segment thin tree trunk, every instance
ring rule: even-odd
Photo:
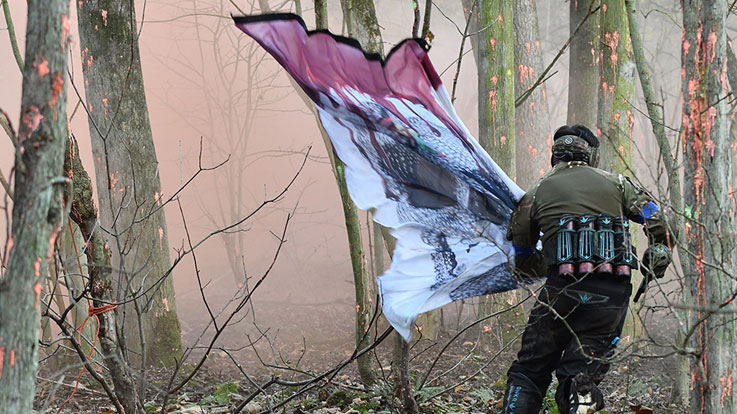
[[[131,310],[124,310],[128,346],[143,353],[147,364],[171,364],[181,356],[180,325],[177,317],[172,278],[167,276],[159,283],[171,266],[165,217],[160,205],[162,199],[159,172],[148,113],[139,54],[136,21],[132,1],[91,0],[78,3],[79,33],[91,137],[102,226],[112,233],[113,267],[122,272],[116,298],[130,297],[154,287],[152,291],[140,298],[135,304],[143,313],[140,318]]]
[[[599,60],[600,70],[600,79],[598,89],[598,101],[597,124],[599,138],[601,142],[600,153],[600,168],[608,171],[624,173],[629,171],[629,175],[634,175],[634,166],[632,162],[632,128],[634,121],[630,103],[634,94],[634,76],[635,64],[630,60],[629,29],[624,0],[603,0],[600,13],[601,29],[600,43],[601,51]]]
[[[92,183],[81,162],[76,140],[70,138],[65,160],[65,170],[73,182],[72,206],[70,216],[74,222],[78,224],[84,238],[89,242],[85,251],[89,265],[89,284],[94,308],[103,309],[106,304],[114,303],[112,273],[110,258],[110,252],[100,230],[96,209],[93,198]],[[98,315],[99,327],[99,339],[105,363],[110,371],[110,376],[114,385],[114,392],[120,404],[128,414],[144,412],[131,372],[124,360],[124,345],[118,338],[125,338],[120,333],[116,323],[117,309],[111,309]]]
[[[670,233],[678,239],[671,241],[680,249],[684,246],[682,238],[685,234],[683,217],[681,185],[679,171],[668,138],[665,133],[662,105],[656,98],[651,79],[651,75],[645,57],[636,14],[636,0],[626,0],[632,50],[638,73],[653,133],[657,143],[667,176],[668,199],[670,203],[662,203],[669,223],[677,227]],[[689,392],[689,378],[688,361],[685,356],[677,355],[677,371],[671,401],[681,405],[688,404]],[[679,255],[682,272],[686,274],[693,267],[693,262],[687,251]],[[691,303],[689,289],[683,289],[683,303]],[[685,321],[687,317],[687,312],[681,310],[678,314],[681,321]],[[678,343],[682,342],[683,328],[677,331]]]
[[[512,2],[497,0],[478,0],[478,22],[476,26],[481,31],[473,37],[477,38],[473,44],[477,57],[478,84],[479,142],[501,168],[512,178],[516,178],[515,159],[515,138],[514,73],[514,58],[513,15]]]
[[[526,190],[550,168],[550,151],[552,134],[545,87],[543,83],[536,88],[523,104],[515,109],[516,157],[517,185]],[[515,0],[513,4],[514,30],[515,88],[515,95],[519,96],[531,87],[544,69],[541,50],[536,6],[534,0]]]
[[[377,53],[383,56],[383,43],[373,0],[341,0],[341,5],[348,30],[349,36],[357,39],[365,51],[373,53]]]
[[[694,255],[694,266],[685,275],[685,285],[697,309],[689,312],[691,335],[688,345],[695,350],[691,367],[691,413],[734,412],[737,408],[737,395],[732,393],[731,386],[737,374],[737,363],[733,355],[737,340],[737,323],[732,312],[713,312],[731,304],[737,292],[737,285],[733,278],[737,270],[735,263],[735,238],[733,217],[729,212],[735,207],[729,195],[734,151],[730,146],[727,124],[726,75],[727,70],[725,24],[727,11],[725,1],[684,0],[682,4],[684,33],[682,54],[683,136],[685,162],[684,187],[684,210],[687,220],[685,240],[689,251]]]
[[[598,36],[599,32],[599,19],[595,16],[591,16],[573,39],[570,46],[569,65],[569,76],[567,124],[581,124],[593,129],[597,124],[597,90],[599,71],[596,63],[599,52]],[[570,18],[569,29],[571,35],[589,12],[598,6],[600,0],[570,0]]]
[[[67,181],[63,176],[64,147],[67,137],[66,96],[69,14],[69,2],[59,0],[37,1],[29,0],[25,42],[26,46],[22,93],[21,112],[15,161],[14,201],[11,233],[8,243],[12,245],[9,254],[6,271],[0,278],[0,384],[0,410],[9,413],[32,413],[35,386],[39,328],[39,311],[42,298],[44,279],[48,272],[48,265],[64,216],[63,188]]]
[[[602,6],[599,13],[601,33],[599,38],[600,42],[597,123],[597,130],[600,142],[599,154],[600,162],[599,167],[607,171],[621,173],[631,176],[636,175],[632,158],[632,130],[634,122],[631,106],[634,94],[634,77],[635,65],[630,58],[629,25],[624,0],[601,0]],[[623,330],[623,336],[635,337],[641,330],[640,319],[632,317],[632,313],[628,313]],[[634,273],[631,282],[635,286],[639,286],[642,277],[641,273]],[[635,312],[641,307],[641,302],[633,305]]]
[[[321,29],[328,29],[328,21],[327,0],[314,0],[314,5],[316,21],[316,28]]]

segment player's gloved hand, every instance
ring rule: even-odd
[[[653,277],[658,279],[663,277],[667,268],[672,261],[672,257],[670,249],[666,245],[656,243],[649,246],[645,251],[641,262],[648,278],[652,279]]]

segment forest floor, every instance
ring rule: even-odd
[[[352,319],[350,304],[337,303],[305,309],[303,305],[295,308],[282,304],[277,312],[262,314],[260,330],[269,334],[255,346],[243,347],[243,343],[252,343],[255,337],[251,329],[233,330],[217,344],[230,351],[215,350],[207,359],[201,371],[181,390],[171,395],[167,404],[167,412],[183,414],[231,413],[256,389],[243,373],[259,385],[276,376],[284,380],[297,380],[326,371],[351,355],[353,349],[351,334]],[[421,339],[412,345],[410,367],[415,396],[422,413],[500,413],[505,381],[505,372],[515,355],[512,349],[499,352],[500,344],[492,335],[480,334],[485,329],[472,329],[451,342],[445,351],[440,352],[452,337],[452,331],[442,333],[437,340]],[[354,362],[338,372],[326,386],[315,387],[281,405],[284,400],[293,395],[297,387],[271,387],[244,406],[241,413],[253,413],[272,409],[276,413],[354,414],[399,412],[400,402],[392,393],[390,371],[393,333],[373,353],[374,364],[381,378],[375,387],[367,389],[362,385]],[[613,366],[601,385],[607,406],[602,413],[684,413],[688,408],[669,403],[675,370],[675,358],[642,358],[624,354]],[[36,394],[36,410],[54,413],[71,392],[78,366],[61,375],[58,368],[52,373],[50,366],[42,365]],[[84,377],[75,395],[62,409],[60,413],[113,413],[112,406],[100,387]],[[162,394],[156,391],[169,383],[170,370],[146,369],[150,391],[143,402],[149,413],[161,412]],[[546,396],[542,413],[559,414],[554,402],[555,380]],[[185,343],[193,343],[197,336],[196,330],[186,326],[183,330]],[[423,387],[417,386],[433,366]],[[666,324],[654,324],[664,331]],[[668,335],[663,331],[654,335]]]

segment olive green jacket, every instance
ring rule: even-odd
[[[652,196],[625,176],[590,167],[585,162],[573,161],[556,164],[554,168],[546,174],[524,195],[511,215],[507,238],[513,242],[516,250],[515,262],[517,269],[530,276],[545,277],[549,265],[540,251],[535,249],[542,232],[543,245],[556,234],[560,217],[565,214],[579,215],[588,213],[596,215],[604,213],[617,217],[625,217],[633,221],[644,225],[644,229],[650,243],[660,243],[670,247],[671,239],[668,227],[661,210],[654,201]]]

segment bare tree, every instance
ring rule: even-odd
[[[123,314],[129,348],[138,350],[145,364],[170,364],[181,356],[181,343],[172,278],[159,278],[171,267],[165,216],[160,204],[162,198],[158,163],[149,120],[138,46],[138,31],[133,3],[128,1],[97,0],[78,3],[79,27],[85,85],[86,107],[92,144],[102,227],[111,235],[114,268],[119,272],[116,285],[118,300],[138,296],[140,292],[149,291],[136,301],[135,313],[129,309]],[[161,283],[151,290],[153,283]]]
[[[66,116],[66,70],[70,18],[68,2],[57,0],[41,2],[31,0],[28,4],[25,63],[23,73],[23,92],[15,164],[14,200],[11,238],[7,241],[11,246],[6,270],[0,277],[0,349],[0,406],[5,413],[31,413],[35,387],[34,382],[37,365],[39,306],[48,265],[65,213],[62,191],[68,181],[63,175],[63,157],[67,137]]]
[[[596,9],[601,0],[570,0],[570,17],[569,30],[572,37],[569,59],[568,103],[567,124],[582,124],[590,128],[595,127],[597,120],[597,89],[599,72],[597,62],[599,54],[599,22],[598,16],[589,17],[590,11]],[[583,20],[586,19],[583,26],[577,35],[573,36],[576,29]]]
[[[737,410],[737,396],[731,392],[731,382],[737,370],[737,363],[732,355],[735,347],[737,325],[733,312],[724,312],[737,295],[735,252],[735,225],[733,216],[734,200],[730,195],[734,162],[734,151],[729,141],[728,126],[726,73],[727,69],[725,25],[727,13],[726,1],[683,0],[682,4],[684,33],[682,53],[682,70],[683,118],[682,133],[685,160],[684,183],[685,248],[680,251],[693,257],[693,268],[684,269],[685,301],[696,305],[688,314],[688,327],[684,344],[692,358],[691,369],[691,413],[730,412]]]
[[[517,184],[524,189],[528,188],[536,180],[549,168],[549,151],[552,135],[545,84],[536,87],[523,103],[515,108],[515,131],[516,135],[515,144]],[[544,69],[538,24],[536,3],[531,0],[515,0],[513,4],[514,32],[514,39],[515,95],[519,96],[531,87],[535,87],[535,81]]]
[[[600,26],[601,32],[599,38],[600,47],[597,122],[598,134],[601,141],[600,156],[600,168],[609,171],[634,174],[632,160],[632,128],[634,121],[631,104],[634,93],[634,75],[635,65],[630,58],[629,29],[624,0],[603,0],[600,15]]]

